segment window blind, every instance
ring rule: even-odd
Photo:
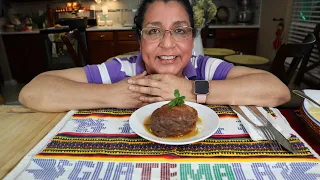
[[[292,12],[291,23],[289,31],[288,42],[297,43],[301,43],[305,36],[309,33],[313,32],[314,29],[317,23],[320,23],[320,0],[293,0]],[[318,83],[320,80],[320,67],[318,67],[306,73],[306,78],[311,78],[317,81]],[[318,51],[316,47],[314,47],[311,54],[309,61],[309,66],[311,62],[318,62],[319,60],[319,55]]]

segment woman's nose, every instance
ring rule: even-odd
[[[166,49],[175,47],[176,43],[175,39],[172,36],[170,32],[171,31],[166,31],[163,37],[160,41],[160,45],[162,48],[166,48]]]

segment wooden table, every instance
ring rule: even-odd
[[[232,55],[228,56],[225,56],[224,58],[225,60],[235,64],[244,65],[261,65],[269,63],[269,60],[266,58],[258,56],[252,55]]]
[[[224,56],[236,54],[236,52],[234,50],[222,48],[204,48],[204,54],[209,56],[218,57],[224,57]]]
[[[57,124],[63,117],[67,113],[44,113],[36,112],[32,110],[25,108],[21,106],[6,106],[0,105],[0,128],[1,126],[0,135],[0,179],[2,179],[8,172],[12,170],[17,163]]]

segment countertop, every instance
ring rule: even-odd
[[[129,26],[128,27],[120,26],[92,26],[94,27],[89,27],[85,30],[89,32],[92,31],[106,31],[123,30],[130,30],[133,28]],[[260,28],[260,25],[258,24],[247,25],[239,24],[234,24],[218,25],[212,24],[208,26],[210,29],[221,28]],[[37,34],[40,32],[39,29],[34,29],[29,31],[13,32],[6,32],[2,30],[0,30],[0,35],[15,34]]]
[[[106,31],[121,30],[132,30],[132,27],[128,26],[129,27],[119,26],[93,26],[95,27],[90,27],[85,30],[88,31]]]
[[[20,31],[6,32],[7,31],[0,30],[0,35],[4,35],[17,34],[38,34],[41,32],[37,29],[33,30],[25,31]]]
[[[55,127],[58,122],[64,117],[66,113],[48,113],[38,112],[25,108],[21,106],[8,106],[0,105],[0,125],[1,129],[0,134],[0,142],[1,146],[0,157],[0,179],[2,179],[8,172],[12,170],[15,165],[50,131]]]
[[[251,25],[245,24],[212,24],[207,27],[210,29],[225,28],[260,28],[260,25],[258,24],[249,24]]]

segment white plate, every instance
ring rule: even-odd
[[[131,128],[135,133],[144,138],[154,142],[162,144],[175,145],[181,145],[188,144],[196,142],[201,141],[213,135],[218,128],[220,124],[220,120],[217,114],[211,109],[206,106],[199,104],[191,102],[184,102],[188,105],[196,109],[201,120],[201,122],[196,125],[199,131],[196,135],[191,137],[187,137],[183,139],[170,139],[162,138],[158,137],[146,130],[144,123],[147,117],[151,115],[153,111],[170,101],[162,101],[164,102],[159,102],[147,105],[142,107],[137,110],[130,116],[129,123]]]
[[[310,114],[309,109],[312,107],[319,107],[317,106],[311,102],[305,99],[304,100],[303,105],[303,109],[304,111],[311,120],[320,126],[320,120],[318,120]],[[320,90],[305,89],[304,91],[303,89],[303,92],[317,102],[320,103]]]

